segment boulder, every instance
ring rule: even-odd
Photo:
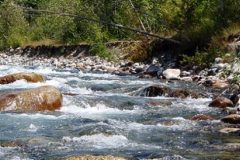
[[[41,75],[34,73],[27,73],[23,72],[21,73],[17,73],[8,75],[1,77],[0,78],[0,84],[7,84],[15,82],[15,81],[24,79],[25,80],[28,82],[36,83],[37,82],[42,82],[44,81],[44,77]]]
[[[240,128],[224,128],[219,131],[220,133],[231,134],[239,134],[240,132]]]
[[[210,117],[212,116],[202,114],[199,114],[195,115],[190,119],[194,121],[199,121],[210,120],[214,120],[214,118]]]
[[[163,70],[163,75],[166,79],[171,80],[175,80],[180,78],[180,73],[181,73],[180,69],[168,69],[164,71]]]
[[[234,106],[233,102],[229,99],[224,97],[218,97],[212,101],[209,105],[211,107],[224,108],[229,107],[233,107]]]
[[[219,80],[206,80],[204,83],[204,85],[208,87],[212,87],[216,89],[224,89],[229,87],[229,83],[225,82],[227,81]]]
[[[86,156],[70,157],[65,159],[68,160],[126,160],[126,159],[121,157],[107,156],[99,156],[85,155]]]
[[[165,96],[168,94],[170,89],[164,86],[160,86],[156,85],[154,86],[150,86],[145,88],[141,91],[140,91],[139,95],[141,96],[148,97]]]
[[[232,114],[230,115],[229,115],[221,119],[222,122],[227,123],[236,124],[240,124],[240,115],[238,114]]]
[[[153,76],[157,76],[159,73],[159,75],[163,72],[163,68],[159,65],[155,64],[151,64],[147,69],[145,73],[146,74],[152,75]]]
[[[169,97],[186,98],[189,97],[195,98],[199,98],[199,95],[197,93],[184,89],[175,89],[177,90],[173,90],[169,93]]]
[[[60,91],[56,88],[51,86],[44,86],[38,88],[15,92],[1,94],[0,97],[0,111],[9,111],[26,112],[47,111],[52,111],[56,110],[60,108],[62,104],[62,95]]]

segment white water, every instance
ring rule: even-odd
[[[4,75],[19,72],[34,72],[43,74],[47,78],[46,82],[40,83],[28,83],[24,80],[20,80],[13,83],[0,86],[0,91],[5,91],[19,89],[27,89],[47,85],[52,85],[58,88],[64,93],[78,94],[74,96],[64,95],[63,104],[60,110],[51,113],[47,112],[41,113],[0,113],[0,146],[2,141],[21,141],[23,145],[12,147],[0,147],[0,159],[39,159],[60,158],[73,155],[86,154],[103,155],[107,154],[126,157],[132,159],[162,158],[197,159],[201,159],[202,153],[209,154],[212,149],[212,143],[223,144],[222,140],[224,135],[219,135],[216,128],[221,125],[220,121],[209,121],[197,122],[189,120],[193,115],[200,114],[209,114],[217,117],[221,113],[213,108],[209,108],[208,105],[211,99],[194,99],[188,98],[184,100],[176,98],[159,97],[147,98],[134,96],[130,93],[136,92],[146,86],[158,84],[166,85],[179,86],[179,83],[169,84],[152,80],[142,80],[135,77],[121,77],[109,74],[98,74],[78,72],[69,70],[65,71],[58,71],[51,68],[36,67],[35,69],[16,66],[0,66],[0,75]],[[215,159],[222,156],[216,154],[209,158]]]

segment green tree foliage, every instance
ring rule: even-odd
[[[5,48],[10,46],[14,46],[13,47],[21,44],[25,42],[23,41],[26,41],[27,31],[26,33],[28,25],[23,15],[23,13],[22,9],[17,6],[12,0],[5,0],[0,6],[0,48]]]
[[[30,41],[37,41],[47,39],[51,39],[65,43],[77,43],[82,42],[103,43],[109,40],[114,39],[120,40],[123,39],[138,39],[142,36],[131,31],[120,29],[110,24],[119,24],[133,28],[165,36],[179,37],[190,42],[199,49],[206,47],[212,36],[226,28],[232,24],[240,21],[240,1],[236,0],[147,0],[61,0],[0,0],[0,29],[0,37],[2,37],[0,41],[0,46],[7,46],[19,43],[25,36]],[[30,11],[24,11],[24,15],[21,7],[25,7],[42,10],[48,10],[57,14],[42,13],[34,14]],[[61,16],[60,13],[67,13],[97,20],[96,22],[88,21],[83,18],[67,16]],[[29,34],[25,33],[26,27]]]
[[[65,13],[69,13],[75,15],[87,16],[92,17],[96,17],[91,8],[92,7],[87,7],[79,0],[72,0],[70,4],[68,0],[51,0],[44,3],[40,3],[39,6],[40,9],[48,10],[57,13],[53,15],[48,13],[38,16],[32,26],[32,36],[34,40],[38,40],[43,38],[47,38],[54,39],[67,43],[75,43],[81,41],[86,41],[97,40],[102,38],[103,34],[101,34],[101,29],[99,24],[93,23],[76,17],[66,16],[60,16],[59,14]]]

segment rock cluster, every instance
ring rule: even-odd
[[[39,87],[37,88],[20,91],[15,91],[0,93],[0,111],[6,111],[23,112],[27,112],[48,111],[54,111],[58,109],[62,106],[62,95],[60,91],[56,88],[52,86],[42,86],[44,87]],[[6,84],[11,83],[17,80],[23,79],[31,83],[42,82],[44,81],[44,77],[41,75],[34,73],[14,73],[16,74],[5,75],[7,76],[0,77],[0,84]]]
[[[65,69],[67,68],[80,70],[84,72],[89,72],[110,73],[122,76],[127,75],[135,75],[141,78],[152,78],[165,79],[169,81],[176,80],[195,82],[198,84],[218,91],[218,93],[223,93],[213,99],[209,106],[226,110],[230,113],[238,113],[236,107],[238,103],[239,84],[231,85],[233,81],[236,81],[236,75],[240,74],[240,60],[236,59],[231,63],[227,63],[221,58],[216,58],[214,63],[211,68],[205,69],[197,73],[194,67],[189,70],[182,70],[174,65],[162,65],[156,60],[150,64],[136,63],[126,60],[120,60],[116,62],[110,62],[95,56],[83,56],[79,57],[59,55],[61,56],[51,56],[46,58],[46,56],[35,56],[31,54],[23,53],[23,48],[17,48],[0,54],[0,64],[16,65],[39,66],[46,66],[55,67],[61,69]],[[151,97],[158,96],[163,96],[183,98],[190,97],[194,98],[205,97],[204,95],[184,89],[173,89],[163,86],[147,86],[134,95]],[[5,84],[13,82],[20,79],[24,79],[29,82],[40,82],[45,81],[43,77],[33,74],[16,74],[0,77],[0,83]],[[203,115],[199,115],[192,118],[193,120],[212,119]],[[16,102],[16,97],[21,93],[14,93],[16,94],[6,96]],[[234,93],[238,96],[233,97],[225,96]],[[223,117],[223,122],[234,122],[232,121],[226,121]],[[234,109],[229,109],[230,106]],[[230,93],[226,94],[229,91],[230,89]],[[225,56],[231,56],[230,54]],[[50,106],[50,110],[52,110]],[[239,81],[240,83],[240,76]]]

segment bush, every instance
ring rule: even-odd
[[[100,57],[108,60],[112,60],[112,58],[113,58],[111,53],[110,53],[105,45],[101,42],[97,43],[96,43],[91,46],[90,51],[89,51],[91,55],[99,56]]]
[[[200,69],[203,69],[209,67],[214,61],[216,56],[216,52],[215,51],[207,52],[198,52],[198,50],[194,56],[183,55],[183,59],[181,63],[185,65],[188,65],[190,67],[196,66]]]

